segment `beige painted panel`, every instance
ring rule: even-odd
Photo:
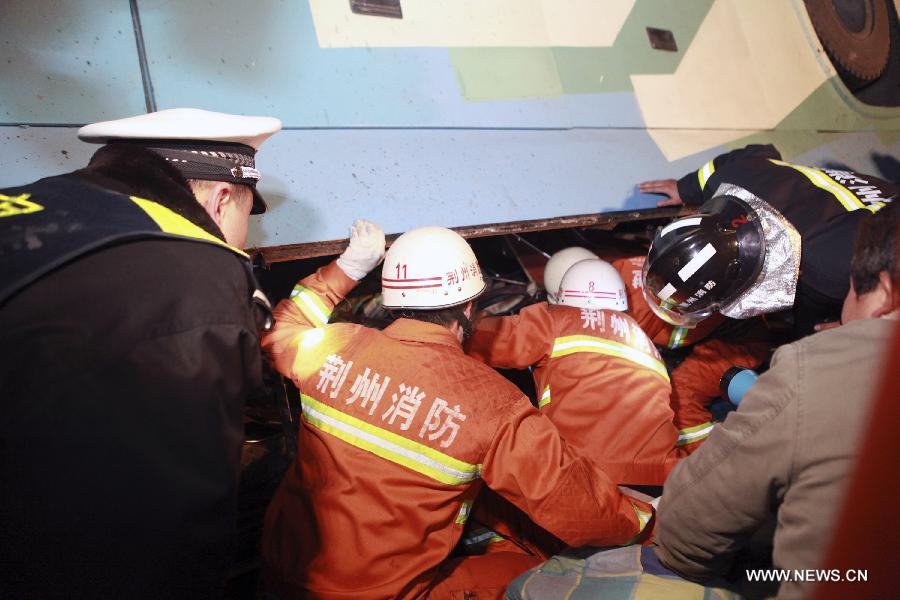
[[[635,0],[539,0],[547,30],[549,46],[605,47],[612,46],[635,3]]]
[[[687,130],[677,129],[648,129],[647,132],[657,145],[667,160],[672,161],[688,156],[706,149],[713,148],[724,145],[747,136],[750,132],[744,130],[722,129],[691,129]]]
[[[544,47],[563,46],[606,47],[612,45],[636,0],[401,0],[403,19],[357,15],[351,12],[349,0],[308,0],[320,47]]]
[[[636,75],[631,77],[637,100],[648,128],[739,129],[753,131],[773,128],[834,73],[832,69],[817,57],[817,43],[808,34],[812,29],[800,0],[716,0],[675,73],[668,75]],[[695,148],[681,141],[670,147],[659,146],[670,161],[709,148],[699,140]]]

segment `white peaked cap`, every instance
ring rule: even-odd
[[[282,128],[281,120],[273,117],[235,115],[190,108],[176,108],[131,117],[90,124],[80,128],[78,132],[79,139],[92,143],[105,143],[115,140],[137,139],[146,140],[198,140],[214,142],[244,144],[257,150],[265,140]]]
[[[267,211],[267,205],[255,186],[262,176],[255,165],[255,154],[261,144],[282,127],[281,120],[271,117],[243,116],[186,108],[159,111],[132,117],[90,124],[79,129],[78,136],[83,141],[97,143],[133,140],[161,157],[180,171],[185,178],[232,182],[249,186],[253,194],[252,214],[261,214]]]

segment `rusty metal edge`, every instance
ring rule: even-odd
[[[622,222],[670,218],[677,218],[695,213],[697,209],[686,207],[660,208],[567,216],[542,219],[456,227],[450,228],[466,238],[472,238],[519,233],[537,232],[576,227],[587,228],[610,228]],[[252,248],[247,250],[256,263],[265,266],[276,263],[338,254],[346,248],[349,239],[341,239],[297,244]],[[387,235],[388,245],[401,234]]]

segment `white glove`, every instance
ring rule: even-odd
[[[362,279],[380,263],[385,254],[385,236],[383,230],[378,225],[362,219],[358,219],[352,224],[349,245],[337,260],[338,265],[344,273],[353,279],[358,281]]]

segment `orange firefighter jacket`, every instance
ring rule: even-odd
[[[401,318],[382,331],[348,323],[326,325],[332,309],[355,284],[333,262],[300,282],[290,297],[275,308],[276,327],[262,342],[279,371],[293,380],[303,396],[298,458],[285,477],[266,515],[263,543],[266,584],[283,597],[362,598],[416,597],[429,590],[438,568],[458,542],[476,494],[484,483],[530,515],[539,524],[570,545],[622,545],[651,530],[652,507],[624,496],[600,468],[568,447],[548,418],[534,409],[518,389],[491,369],[464,354],[457,338],[445,327]]]
[[[673,349],[693,346],[693,350],[671,374],[672,392],[670,402],[675,414],[674,422],[679,431],[679,438],[689,451],[695,450],[712,432],[711,416],[708,409],[709,403],[720,395],[719,381],[728,369],[735,366],[755,369],[766,359],[769,350],[767,330],[761,319],[757,318],[748,331],[731,340],[710,338],[714,331],[727,320],[717,312],[699,322],[695,328],[689,329],[668,324],[653,313],[643,296],[642,270],[646,256],[618,259],[612,263],[624,280],[629,306],[628,312],[658,347]]]
[[[680,448],[669,399],[671,389],[666,368],[653,344],[631,317],[618,311],[584,309],[539,303],[526,307],[516,316],[487,318],[478,321],[467,347],[468,353],[494,367],[522,369],[533,365],[540,410],[554,422],[565,439],[596,461],[613,480],[621,484],[660,485],[683,452]]]

